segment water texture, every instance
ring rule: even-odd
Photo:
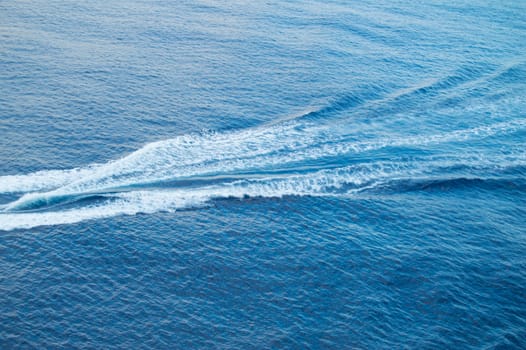
[[[519,1],[489,2],[395,2],[293,1],[286,2],[132,1],[76,3],[57,1],[0,2],[0,348],[187,348],[526,348],[526,108],[526,5]]]

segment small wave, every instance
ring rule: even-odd
[[[503,66],[492,75],[492,80],[507,84],[514,83],[518,83],[522,84],[526,76],[526,61],[516,60],[508,64]]]
[[[329,115],[333,115],[337,112],[347,111],[353,108],[355,108],[367,103],[372,99],[379,97],[374,95],[375,91],[363,91],[360,93],[349,93],[338,97],[334,99],[327,105],[323,107],[305,113],[295,119],[312,120],[318,120],[321,118],[327,117]]]
[[[507,190],[517,192],[526,192],[526,179],[513,177],[497,178],[465,177],[453,177],[449,178],[431,177],[429,178],[415,178],[394,180],[385,182],[375,187],[371,192],[393,193],[397,193],[421,191],[437,191],[441,192],[448,191],[452,191],[460,189],[469,189],[474,188],[491,191],[498,190]]]

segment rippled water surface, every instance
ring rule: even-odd
[[[519,1],[488,2],[316,1],[96,1],[86,3],[21,1],[0,3],[0,348],[314,348],[525,348],[526,333],[526,3]]]

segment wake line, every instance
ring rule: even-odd
[[[526,159],[507,162],[503,159],[494,159],[483,162],[474,158],[470,163],[464,159],[421,159],[413,162],[404,161],[394,162],[376,162],[323,170],[304,174],[282,174],[263,177],[231,179],[213,184],[192,186],[185,188],[140,188],[95,194],[85,193],[79,195],[71,193],[66,204],[87,198],[91,195],[96,196],[97,201],[89,201],[88,205],[60,207],[60,200],[50,207],[44,207],[37,211],[25,211],[21,209],[17,212],[7,211],[0,212],[0,230],[10,230],[20,228],[28,228],[45,225],[65,224],[120,215],[135,215],[141,213],[172,212],[178,210],[202,207],[210,204],[214,199],[227,198],[242,199],[248,197],[279,198],[286,196],[342,196],[356,195],[365,192],[400,190],[418,190],[423,187],[438,184],[435,188],[440,188],[442,180],[446,184],[463,183],[463,178],[476,177],[483,181],[488,175],[491,180],[490,170],[494,168],[493,160],[498,162],[502,172],[511,167],[526,167]],[[43,199],[37,196],[51,196],[44,199],[53,201],[52,194],[31,194],[38,201]],[[449,182],[448,178],[437,177],[445,171],[451,179],[459,178],[458,182]],[[26,204],[30,204],[29,197],[26,197]],[[506,182],[502,182],[502,186],[506,186]]]
[[[80,169],[44,171],[31,174],[0,177],[0,193],[25,193],[37,191],[60,191],[66,193],[79,193],[181,179],[203,176],[234,176],[245,173],[256,172],[263,172],[278,168],[288,169],[293,172],[302,161],[319,161],[323,158],[349,156],[390,147],[421,147],[448,142],[460,142],[523,130],[526,125],[526,119],[518,119],[512,121],[430,135],[423,135],[394,138],[382,138],[366,141],[354,141],[352,135],[335,135],[327,126],[306,126],[302,123],[303,129],[298,129],[298,123],[289,123],[264,129],[251,129],[221,134],[199,135],[185,135],[172,139],[151,143],[121,159]]]
[[[339,188],[344,183],[351,183],[359,185],[373,178],[378,177],[387,172],[392,172],[403,167],[407,168],[408,164],[386,163],[374,163],[333,169],[321,170],[305,174],[272,174],[268,176],[244,177],[217,177],[218,183],[213,185],[206,185],[206,177],[201,179],[205,184],[191,181],[170,181],[171,185],[179,186],[186,183],[191,185],[185,188],[175,187],[175,190],[212,192],[217,189],[236,188],[247,190],[243,195],[268,196],[277,196],[294,194],[301,195],[323,193],[332,188]],[[162,186],[162,181],[155,186],[148,184],[144,186],[101,188],[95,191],[75,192],[66,192],[63,188],[53,191],[42,193],[28,193],[6,206],[4,212],[11,212],[40,209],[63,203],[71,202],[74,198],[82,199],[88,196],[106,196],[113,195],[117,197],[126,192],[142,192],[146,189],[157,191],[169,191],[174,189],[167,186]]]
[[[56,211],[28,212],[6,212],[0,213],[0,230],[10,230],[18,228],[28,228],[45,225],[65,224],[120,215],[135,215],[139,213],[153,213],[163,211],[169,212],[181,209],[193,208],[203,206],[211,200],[218,198],[270,197],[277,198],[290,195],[308,195],[315,196],[333,194],[348,192],[341,188],[346,184],[353,184],[354,189],[376,176],[382,176],[384,166],[377,164],[372,168],[362,167],[358,169],[345,168],[334,170],[325,170],[313,174],[281,176],[274,178],[244,179],[233,182],[201,187],[163,190],[137,190],[128,192],[114,193],[103,202],[82,207]],[[368,176],[368,173],[377,175]]]

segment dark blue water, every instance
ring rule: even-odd
[[[398,1],[127,1],[93,1],[82,3],[51,1],[0,2],[0,348],[138,348],[222,348],[245,349],[282,348],[449,348],[495,349],[526,348],[526,2],[517,1],[428,1],[422,4]]]

